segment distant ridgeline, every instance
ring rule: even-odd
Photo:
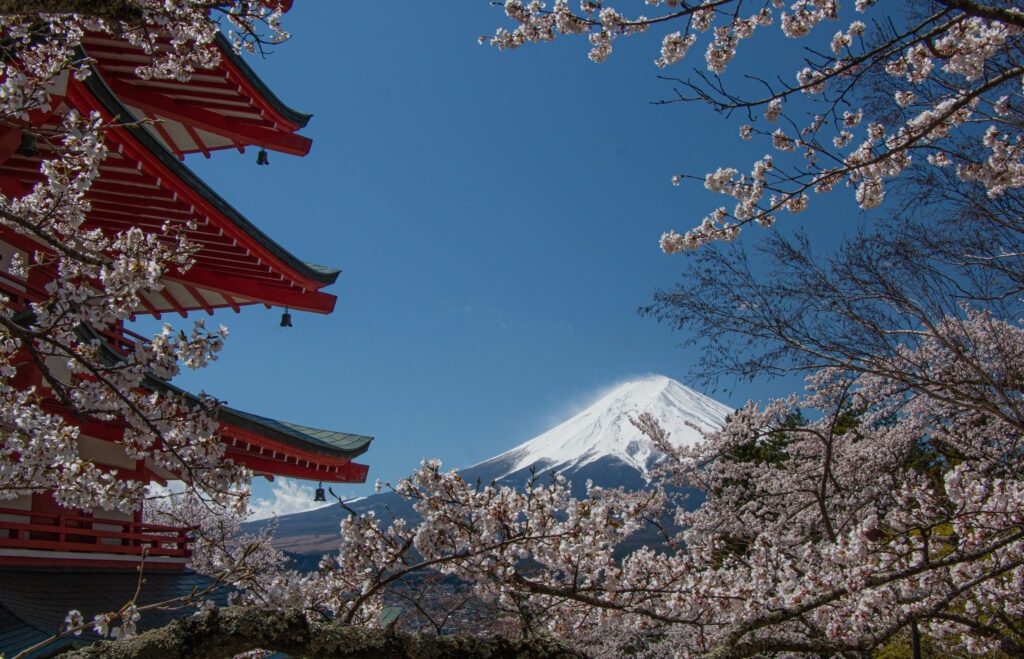
[[[500,455],[460,471],[466,481],[520,487],[535,475],[543,481],[556,471],[571,482],[573,495],[584,497],[588,480],[599,486],[638,489],[646,487],[645,473],[660,459],[652,443],[629,420],[643,411],[652,414],[670,434],[670,440],[676,446],[691,445],[702,438],[699,429],[712,430],[720,426],[732,409],[667,377],[652,376],[619,385],[583,411],[544,433]],[[296,570],[315,570],[322,555],[337,548],[339,522],[349,514],[338,505],[313,511],[285,516],[279,519],[275,544],[294,558]],[[394,516],[412,521],[417,517],[411,505],[393,493],[384,492],[349,503],[350,507],[360,513],[373,511],[384,520]],[[621,548],[625,552],[642,545],[660,543],[660,538],[653,530],[649,533],[639,533]],[[703,502],[703,492],[691,491],[686,506],[695,508]],[[249,527],[262,525],[267,522],[252,522]]]

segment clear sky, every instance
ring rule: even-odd
[[[658,35],[620,40],[606,64],[590,63],[585,42],[577,38],[503,53],[476,41],[508,21],[485,0],[463,0],[457,3],[389,2],[300,2],[285,18],[293,38],[267,58],[248,61],[287,105],[315,115],[303,133],[315,141],[305,159],[270,153],[270,167],[256,167],[254,150],[190,157],[186,163],[273,239],[304,260],[340,268],[337,309],[329,316],[293,312],[294,328],[279,328],[280,311],[251,308],[217,314],[232,332],[219,363],[175,381],[192,390],[204,389],[240,409],[307,425],[376,436],[363,461],[370,465],[369,483],[405,476],[425,457],[440,457],[447,466],[467,466],[504,451],[561,421],[601,390],[636,375],[658,372],[692,385],[689,371],[697,356],[677,347],[683,337],[635,312],[656,287],[667,287],[686,275],[686,257],[662,255],[656,242],[665,229],[687,230],[720,201],[696,185],[671,186],[673,173],[701,173],[729,163],[744,170],[764,151],[735,138],[739,120],[725,120],[704,107],[651,104],[672,95],[672,84],[657,78]],[[790,392],[793,382],[744,385],[713,395],[729,405]],[[834,226],[852,226],[859,216],[846,195],[827,209]],[[771,64],[762,51],[741,54],[736,65]],[[677,71],[704,65],[701,51]],[[273,496],[262,479],[255,488],[257,498]],[[370,487],[342,487],[346,495],[366,494]]]

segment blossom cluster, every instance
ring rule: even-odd
[[[712,241],[733,239],[745,224],[771,225],[780,211],[799,212],[808,207],[810,195],[830,192],[840,184],[850,186],[861,209],[874,209],[884,204],[887,188],[913,167],[950,166],[965,184],[978,185],[991,196],[1021,186],[1022,74],[1021,45],[1024,38],[1024,15],[1018,9],[973,2],[938,2],[933,13],[908,11],[906,16],[895,15],[888,3],[858,2],[846,9],[834,0],[804,0],[751,3],[746,0],[705,1],[701,3],[644,2],[661,10],[657,16],[629,15],[607,3],[582,2],[575,13],[561,0],[550,10],[539,0],[527,5],[511,0],[504,3],[507,15],[519,25],[512,33],[500,28],[490,42],[500,50],[575,34],[584,35],[591,41],[590,59],[601,63],[611,54],[614,39],[672,25],[662,38],[656,66],[666,68],[682,62],[703,33],[708,33],[704,64],[711,75],[681,83],[693,93],[680,99],[707,102],[724,113],[739,111],[753,115],[762,107],[768,123],[784,116],[793,129],[756,130],[746,125],[740,132],[744,140],[762,134],[781,161],[766,184],[775,192],[751,203],[749,197],[736,197],[739,213],[717,210],[688,232],[669,231],[661,238],[662,249],[669,253],[691,250]],[[807,39],[809,56],[787,83],[785,74],[761,81],[766,92],[757,96],[731,91],[725,74],[742,43],[776,23],[783,39]],[[723,195],[748,194],[742,186],[719,190]],[[776,49],[780,36],[759,35],[776,41],[762,46]],[[826,26],[838,23],[841,28],[831,33]],[[868,107],[876,116],[863,116]]]
[[[175,523],[191,521],[210,539],[198,544],[195,565],[209,574],[228,575],[251,591],[247,598],[275,608],[304,607],[313,617],[328,615],[352,624],[379,627],[385,600],[408,576],[428,571],[459,582],[528,635],[554,636],[593,656],[742,656],[793,649],[827,655],[899,648],[911,626],[936,652],[1015,653],[1024,641],[1014,623],[1024,612],[1020,583],[1024,576],[1024,380],[1024,328],[965,307],[961,315],[937,318],[929,330],[884,357],[890,371],[827,367],[809,377],[806,393],[739,409],[697,445],[676,447],[651,414],[638,414],[634,421],[662,454],[642,492],[588,486],[585,496],[576,496],[564,476],[544,474],[520,488],[468,481],[431,460],[390,489],[414,508],[416,518],[392,519],[353,512],[341,522],[339,548],[307,576],[288,571],[274,551],[258,548],[267,537],[237,537],[237,520],[218,521],[205,506],[173,504],[166,512]],[[657,530],[659,542],[633,540],[643,531]],[[716,185],[728,185],[735,173],[723,173]]]
[[[103,15],[37,14],[27,2],[24,13],[11,12],[0,16],[5,63],[0,68],[0,122],[32,136],[40,145],[39,182],[25,192],[0,194],[0,225],[38,247],[14,254],[4,268],[14,277],[39,283],[42,293],[28,300],[0,299],[0,501],[47,490],[64,507],[88,510],[98,507],[128,512],[140,508],[146,482],[94,463],[80,452],[81,421],[124,423],[120,445],[126,457],[161,472],[179,475],[211,498],[237,502],[239,488],[248,482],[249,473],[225,458],[214,420],[217,402],[202,396],[188,397],[163,384],[184,368],[201,368],[215,359],[228,332],[223,327],[208,329],[200,320],[188,332],[165,327],[148,341],[140,341],[123,354],[110,350],[104,336],[116,335],[142,305],[142,296],[159,293],[165,273],[188,270],[197,247],[165,226],[161,235],[148,234],[135,227],[109,234],[88,226],[89,192],[108,154],[103,118],[67,108],[60,97],[70,75],[81,79],[91,74],[90,61],[81,59],[80,43],[87,33],[105,33],[140,47],[151,59],[135,71],[141,77],[187,80],[194,71],[215,65],[220,54],[213,42],[223,23],[233,29],[236,48],[286,37],[279,27],[277,3],[133,0],[130,20],[116,20]],[[57,125],[46,119],[56,109]]]
[[[352,516],[342,521],[340,550],[303,583],[307,606],[360,624],[377,625],[387,589],[409,573],[430,569],[462,580],[481,598],[520,618],[528,633],[554,634],[595,655],[702,656],[714,652],[743,657],[757,650],[799,648],[826,655],[885,647],[911,622],[935,646],[989,653],[1016,648],[1022,639],[1011,624],[1024,610],[1019,584],[1024,575],[1024,463],[1024,399],[1019,378],[997,380],[1004,374],[1024,373],[1024,330],[980,312],[967,312],[964,317],[940,319],[932,335],[891,357],[895,365],[923,384],[915,389],[885,375],[826,368],[809,378],[807,394],[742,408],[696,446],[676,448],[651,415],[639,415],[635,421],[665,456],[642,493],[590,487],[585,498],[575,498],[561,476],[533,480],[524,489],[469,483],[432,460],[392,489],[413,504],[420,520],[387,523],[373,515]],[[653,524],[663,532],[663,543],[627,549],[631,535]],[[707,498],[698,506],[688,505],[681,493],[695,487]]]

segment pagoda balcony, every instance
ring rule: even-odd
[[[127,356],[134,353],[137,343],[148,343],[152,340],[144,336],[126,328],[123,325],[119,327],[97,332],[106,342],[107,346],[123,356]]]
[[[0,294],[6,297],[6,307],[14,312],[21,312],[29,309],[31,303],[46,300],[48,296],[45,290],[37,286],[32,286],[23,280],[19,279],[0,269]],[[140,342],[147,343],[151,340],[122,326],[96,332],[106,341],[108,347],[125,356],[134,352],[136,344]]]
[[[151,557],[159,563],[184,563],[191,555],[189,528],[185,528],[139,522],[107,519],[78,514],[48,513],[37,511],[0,508],[0,562],[13,558],[45,560],[48,552],[60,552],[63,560],[87,559],[102,554],[113,558],[137,562]]]
[[[46,292],[41,288],[29,285],[26,281],[12,275],[0,268],[0,293],[7,298],[6,306],[13,311],[22,311],[28,308],[31,302],[38,302],[47,298]]]

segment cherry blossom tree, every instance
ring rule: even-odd
[[[282,562],[262,538],[232,539],[247,501],[249,471],[225,459],[215,420],[217,402],[205,396],[189,396],[166,384],[183,368],[200,368],[214,360],[228,332],[223,326],[209,330],[201,320],[185,332],[167,325],[148,341],[138,341],[126,355],[109,348],[108,342],[134,314],[143,295],[160,291],[164,273],[187,270],[198,247],[166,228],[160,236],[132,228],[112,234],[87,227],[88,194],[108,153],[104,135],[110,127],[99,115],[62,109],[58,91],[69,76],[81,79],[94,74],[80,48],[85,33],[102,33],[126,40],[151,56],[136,72],[139,77],[187,80],[194,71],[217,65],[220,50],[212,44],[216,34],[226,30],[236,48],[254,51],[288,37],[279,27],[280,8],[276,2],[226,2],[211,0],[21,0],[0,3],[0,124],[27,137],[42,156],[39,167],[44,179],[22,195],[0,194],[0,225],[36,248],[3,264],[7,273],[19,279],[46,282],[42,297],[0,296],[0,500],[48,491],[65,508],[135,511],[142,505],[148,481],[105,470],[80,453],[78,439],[82,423],[124,423],[123,450],[127,457],[180,476],[188,486],[187,502],[154,509],[164,518],[188,517],[201,547],[196,566],[215,576],[214,585],[229,583],[244,587],[250,599],[264,592],[260,575]],[[130,635],[140,612],[130,601],[123,610],[87,623],[72,613],[67,623],[72,631],[88,624],[106,633]],[[42,119],[56,108],[59,126]]]
[[[950,0],[893,5],[860,0],[847,10],[828,0],[782,2],[648,0],[655,17],[628,16],[607,4],[585,0],[579,7],[505,0],[511,30],[499,29],[490,41],[503,50],[571,35],[587,36],[591,60],[604,61],[618,39],[660,30],[659,68],[675,66],[706,32],[706,72],[679,81],[679,100],[698,100],[745,119],[737,138],[770,140],[772,150],[745,175],[728,166],[701,178],[708,189],[735,199],[685,234],[670,232],[661,240],[666,252],[700,249],[707,292],[685,289],[659,294],[650,313],[728,339],[751,340],[751,353],[736,356],[724,342],[711,360],[745,376],[764,368],[808,373],[806,393],[742,408],[696,447],[676,449],[650,416],[634,420],[665,455],[648,488],[640,493],[594,487],[577,499],[563,478],[536,479],[523,489],[470,483],[431,460],[393,489],[414,504],[419,521],[353,515],[342,523],[338,551],[309,576],[286,571],[272,553],[247,552],[248,544],[224,542],[234,525],[210,522],[210,551],[196,564],[212,573],[256,556],[260,572],[249,576],[254,606],[207,612],[176,627],[84,650],[99,657],[188,650],[207,640],[213,657],[258,648],[337,656],[399,639],[407,654],[416,640],[379,630],[387,591],[410,575],[427,570],[458,579],[517,628],[510,652],[528,647],[555,655],[744,657],[773,653],[856,656],[899,648],[953,656],[1024,655],[1024,463],[1024,337],[1020,314],[1021,61],[1022,12],[1011,3]],[[24,200],[4,200],[4,220],[52,245],[45,258],[59,265],[53,303],[8,319],[8,374],[13,377],[14,354],[58,355],[91,375],[76,381],[51,374],[52,387],[89,414],[126,414],[141,451],[156,451],[142,439],[207,419],[139,386],[144,372],[171,376],[181,360],[202,364],[212,358],[220,338],[199,328],[191,337],[165,331],[146,352],[109,366],[69,338],[80,326],[101,327],[124,316],[138,287],[154,286],[162,267],[187,267],[190,245],[148,242],[143,235],[101,237],[81,231],[82,195],[102,153],[102,128],[95,119],[69,116],[49,182]],[[735,237],[745,224],[771,225],[779,212],[808,209],[811,195],[848,184],[863,209],[880,208],[893,183],[917,184],[940,180],[947,222],[916,222],[905,214],[852,241],[833,260],[820,264],[800,239],[767,241],[766,250],[792,269],[763,284],[740,258],[705,244]],[[763,80],[763,93],[749,98],[729,89],[723,76],[739,45],[778,23],[785,38],[808,39],[806,65],[790,81]],[[9,28],[27,63],[67,61],[10,83],[7,97],[45,104],[45,81],[75,65],[72,51],[38,38],[34,21],[12,16]],[[26,411],[7,423],[31,454],[75,431],[39,411],[12,384],[5,395]],[[95,12],[53,18],[51,30],[130,29],[138,20]],[[139,2],[124,5],[143,16],[186,18],[190,8],[221,9],[223,4]],[[187,47],[141,71],[141,75],[188,74]],[[38,462],[41,479],[79,501],[70,479]],[[663,543],[631,550],[627,540],[649,525],[662,530]],[[34,476],[12,462],[8,482],[35,484]],[[215,449],[197,449],[199,469],[216,469]],[[696,486],[707,498],[698,506],[680,493]],[[198,18],[180,33],[201,44]],[[494,652],[448,639],[463,651]],[[27,417],[41,433],[12,424]],[[100,489],[119,502],[130,494]],[[178,471],[193,463],[175,456]]]
[[[899,647],[951,656],[1018,655],[1024,650],[1019,624],[1024,606],[1019,584],[1024,576],[1021,374],[1024,332],[983,312],[937,322],[935,336],[889,356],[923,383],[942,383],[934,389],[907,386],[906,378],[833,367],[820,369],[810,378],[807,394],[741,409],[696,447],[676,449],[651,417],[640,415],[635,420],[666,456],[642,493],[591,487],[587,497],[575,500],[563,478],[537,479],[523,489],[470,483],[432,461],[393,488],[411,501],[422,519],[417,522],[354,515],[343,521],[338,555],[325,557],[319,571],[276,586],[290,595],[276,603],[336,627],[378,628],[386,591],[412,572],[431,570],[460,579],[516,626],[523,643],[552,638],[588,656],[754,656],[777,652],[854,655]],[[663,544],[621,551],[633,532],[655,523],[667,533]],[[679,499],[684,487],[700,488],[708,498],[696,508]],[[662,524],[665,514],[674,516],[674,526]]]
[[[763,283],[729,258],[710,256],[708,262],[739,273],[703,268],[704,294],[687,287],[659,299],[663,318],[754,341],[753,360],[731,362],[746,376],[762,366],[811,373],[806,395],[745,407],[695,449],[675,451],[651,418],[636,419],[668,457],[647,493],[592,490],[588,499],[574,500],[563,483],[534,484],[524,492],[469,484],[431,462],[395,490],[414,501],[424,523],[383,525],[374,518],[353,518],[343,526],[341,553],[321,571],[321,594],[339,586],[333,612],[371,625],[384,588],[402,572],[428,567],[459,576],[520,621],[524,636],[554,633],[593,654],[751,656],[771,652],[857,655],[904,644],[913,652],[1021,654],[1021,429],[1019,241],[1020,12],[1008,3],[941,2],[916,4],[883,22],[875,2],[857,2],[853,12],[875,17],[871,28],[857,15],[815,51],[791,84],[764,81],[765,94],[750,100],[731,92],[720,78],[741,40],[777,21],[788,38],[811,38],[841,16],[834,2],[760,3],[645,3],[665,11],[658,18],[627,18],[607,4],[584,2],[576,14],[561,0],[553,8],[511,0],[503,4],[516,29],[497,31],[491,43],[505,49],[573,34],[587,34],[595,62],[609,57],[614,40],[674,23],[682,28],[663,37],[660,68],[677,63],[702,32],[713,30],[705,56],[710,73],[681,83],[680,100],[699,100],[788,128],[740,127],[740,138],[769,138],[776,152],[756,162],[749,178],[728,167],[703,178],[707,188],[736,198],[734,210],[719,209],[687,235],[668,233],[661,243],[671,253],[734,237],[745,223],[771,224],[778,211],[803,212],[811,196],[847,183],[865,210],[881,206],[888,181],[943,179],[956,216],[944,224],[901,223],[903,233],[862,235],[822,271],[803,244],[780,239],[772,245],[781,266],[796,258],[791,277]],[[665,546],[616,555],[615,549],[644,523],[655,523],[671,512],[682,532],[668,531]],[[699,487],[708,500],[692,511],[676,499],[679,486]],[[801,304],[825,290],[820,304]],[[695,292],[699,302],[675,302]]]
[[[772,225],[780,212],[803,213],[812,195],[826,193],[841,185],[852,187],[858,204],[866,210],[882,205],[890,182],[902,176],[912,164],[921,163],[953,172],[963,182],[978,182],[993,198],[1024,184],[1020,77],[1024,71],[1020,55],[1024,13],[1013,2],[969,0],[927,0],[899,3],[859,0],[843,7],[834,0],[763,1],[733,0],[647,0],[643,10],[656,13],[650,17],[622,7],[641,3],[583,1],[575,11],[567,0],[556,0],[551,8],[539,1],[506,0],[502,4],[514,28],[499,28],[489,42],[503,50],[573,36],[588,39],[590,59],[599,63],[611,56],[616,40],[655,31],[661,38],[660,56],[653,63],[665,71],[678,66],[692,49],[703,47],[707,72],[679,81],[678,100],[704,102],[728,115],[743,115],[738,140],[760,139],[770,144],[769,152],[752,164],[748,174],[728,165],[700,178],[708,190],[732,198],[732,205],[715,208],[696,227],[684,233],[668,231],[660,242],[666,253],[688,251],[714,240],[732,240],[746,224]],[[753,94],[747,84],[736,92],[725,72],[741,46],[748,48],[776,24],[786,38],[807,42],[803,65],[797,70],[762,80]],[[676,184],[692,176],[677,175]],[[971,135],[966,144],[958,137]]]
[[[212,66],[219,55],[211,42],[224,23],[239,48],[251,48],[287,37],[278,26],[279,10],[271,3],[195,1],[25,1],[0,3],[3,62],[0,78],[0,123],[29,134],[46,147],[40,169],[45,179],[22,196],[0,195],[0,221],[7,230],[24,236],[39,246],[33,252],[6,265],[14,276],[24,278],[34,271],[46,273],[45,298],[26,305],[2,299],[0,316],[0,499],[49,490],[60,504],[71,508],[137,510],[144,494],[145,481],[118,478],[78,455],[79,419],[105,422],[120,419],[126,424],[123,446],[127,456],[180,475],[208,496],[220,501],[236,500],[249,474],[223,460],[223,447],[215,436],[215,401],[202,397],[187,397],[163,384],[183,367],[200,368],[214,359],[227,333],[223,327],[208,330],[200,320],[187,332],[168,327],[124,356],[106,348],[104,337],[132,317],[143,293],[159,291],[164,272],[187,270],[197,247],[169,231],[158,237],[134,228],[108,235],[84,225],[89,206],[86,196],[107,153],[103,118],[66,110],[56,131],[33,125],[33,117],[59,103],[52,95],[62,77],[92,75],[78,47],[85,32],[109,33],[125,39],[153,57],[136,71],[139,76],[187,79],[194,70]],[[26,371],[39,372],[40,382],[26,381]],[[60,413],[48,406],[47,399],[56,400]]]

